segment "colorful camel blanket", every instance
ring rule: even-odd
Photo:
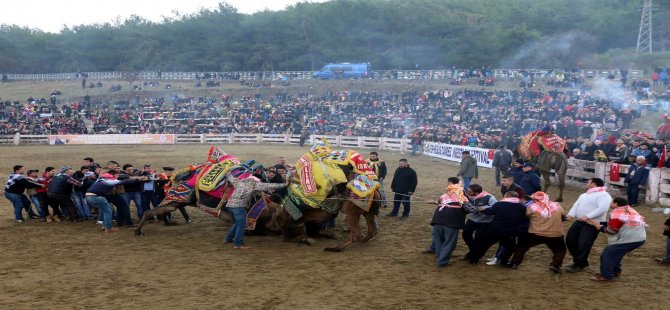
[[[257,222],[258,219],[263,211],[267,206],[265,199],[260,199],[255,205],[250,208],[247,214],[246,219],[246,230],[254,230],[256,226]]]
[[[307,153],[296,162],[296,171],[298,171],[300,180],[300,185],[296,184],[292,184],[289,188],[294,190],[298,196],[305,200],[311,206],[316,208],[320,202],[324,200],[330,192],[335,184],[346,183],[347,179],[340,167],[336,163],[327,161],[311,153]]]
[[[347,184],[347,188],[358,197],[367,197],[372,195],[380,186],[380,184],[367,176],[363,175],[358,175]]]
[[[538,135],[538,129],[528,134],[523,137],[518,149],[521,156],[526,160],[532,160],[538,157],[541,153],[543,149],[547,151],[558,153],[563,153],[563,151],[566,147],[566,142],[560,137],[555,134],[548,134]]]
[[[175,201],[184,203],[188,203],[190,195],[192,192],[193,188],[188,186],[186,183],[182,182],[180,183],[176,183],[172,186],[170,188],[161,204],[164,204]]]
[[[233,167],[239,164],[239,160],[237,160],[234,156],[230,155],[226,155],[221,157],[221,161],[207,166],[202,169],[198,175],[198,179],[197,183],[198,189],[205,192],[209,192],[214,190],[223,184],[222,182],[225,178],[229,170]]]
[[[349,165],[353,168],[353,172],[359,175],[367,176],[373,180],[377,180],[377,176],[372,168],[368,164],[361,154],[355,151],[351,150],[341,150],[337,151],[334,151],[329,154],[327,160],[333,162],[337,163],[339,165]]]

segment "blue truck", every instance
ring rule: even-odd
[[[333,79],[354,79],[367,78],[371,72],[371,67],[369,63],[331,63],[326,65],[318,71],[313,72],[313,78],[326,80]]]

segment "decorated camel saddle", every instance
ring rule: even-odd
[[[368,210],[375,192],[380,186],[373,171],[367,164],[364,158],[358,153],[354,151],[332,151],[328,142],[324,139],[316,142],[314,146],[297,161],[295,165],[300,184],[291,184],[288,189],[289,195],[281,205],[296,221],[302,217],[301,206],[306,205],[312,208],[320,208],[334,214],[338,212],[342,205],[342,199],[349,199],[364,210]],[[330,197],[340,199],[328,199],[335,186],[345,183],[350,197]],[[347,176],[341,166],[352,166],[352,175]]]
[[[550,152],[560,154],[567,156],[566,152],[567,144],[565,140],[559,136],[555,134],[550,126],[533,131],[523,137],[518,148],[519,153],[524,159],[524,160],[536,162],[538,167],[542,170],[548,166],[546,163],[545,156],[542,156],[544,152]]]

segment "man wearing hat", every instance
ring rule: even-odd
[[[61,167],[61,169],[59,174],[55,176],[49,184],[47,190],[47,196],[54,202],[59,204],[62,212],[66,209],[72,222],[78,221],[80,219],[71,196],[73,191],[73,187],[80,187],[83,182],[72,177],[74,172],[72,168],[68,166]]]
[[[539,175],[534,172],[535,164],[531,162],[524,162],[522,169],[522,173],[520,173],[515,176],[515,180],[517,180],[517,184],[523,188],[525,194],[531,195],[536,192],[541,190],[541,184]]]

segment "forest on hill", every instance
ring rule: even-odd
[[[667,65],[658,62],[670,58],[665,51],[670,45],[670,0],[657,0],[654,18],[654,33],[656,56],[633,57],[634,49],[638,33],[641,1],[619,0],[334,0],[323,3],[300,3],[281,11],[264,11],[252,14],[242,14],[224,1],[216,9],[205,9],[193,14],[176,14],[155,23],[138,16],[112,22],[63,28],[58,34],[12,25],[1,25],[0,30],[0,72],[29,73],[85,71],[127,71],[136,70],[191,71],[314,70],[329,62],[370,62],[374,69],[446,68],[456,66],[461,68],[487,66],[513,68],[535,67],[618,66],[634,61],[650,66]]]

